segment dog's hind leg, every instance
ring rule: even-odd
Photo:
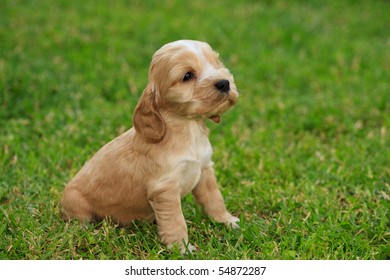
[[[67,186],[64,190],[61,202],[63,209],[64,218],[67,220],[74,218],[79,220],[82,222],[93,222],[95,217],[91,210],[89,203],[84,197],[82,193],[76,188],[71,186]]]

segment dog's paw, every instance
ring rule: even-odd
[[[197,247],[189,243],[185,245],[181,248],[181,254],[183,255],[187,254],[191,254],[198,249]]]
[[[181,255],[190,254],[191,254],[198,249],[197,247],[189,243],[184,244],[182,243],[172,243],[174,244],[170,244],[167,246],[170,251],[174,246],[180,250]]]
[[[229,221],[225,223],[228,227],[230,227],[234,229],[239,229],[240,227],[238,223],[239,222],[239,218],[232,216]]]

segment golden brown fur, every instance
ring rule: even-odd
[[[222,196],[217,185],[211,160],[212,150],[208,137],[208,129],[204,123],[207,118],[219,123],[221,114],[236,103],[238,95],[232,76],[219,60],[217,54],[204,42],[182,40],[167,44],[155,53],[152,60],[149,73],[149,81],[134,111],[133,120],[134,127],[102,147],[85,165],[64,189],[62,200],[62,204],[65,215],[68,219],[75,218],[86,222],[108,217],[122,225],[127,225],[135,220],[157,220],[159,235],[163,243],[169,246],[177,243],[183,251],[188,240],[187,227],[181,209],[181,198],[191,191],[198,202],[204,207],[207,214],[217,221],[236,227],[238,219],[234,217],[226,210]],[[195,248],[189,244],[188,249]]]

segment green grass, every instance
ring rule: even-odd
[[[0,6],[0,259],[324,259],[390,259],[390,12],[390,3],[386,1],[169,1],[163,4],[159,1],[23,1],[3,0]],[[156,225],[139,222],[128,228],[119,228],[109,222],[85,226],[75,222],[65,223],[61,217],[60,197],[64,186],[99,147],[131,126],[132,111],[147,81],[147,73],[151,56],[162,44],[182,38],[189,38],[207,41],[219,52],[225,64],[234,74],[241,96],[238,105],[225,115],[220,125],[210,124],[216,172],[227,206],[231,212],[241,217],[241,230],[233,231],[210,221],[189,195],[183,202],[183,210],[188,223],[190,241],[200,248],[193,255],[181,257],[178,250],[169,251],[158,241]]]

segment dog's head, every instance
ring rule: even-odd
[[[180,118],[191,119],[209,119],[217,123],[221,122],[219,116],[237,102],[238,95],[233,77],[220,61],[217,53],[213,51],[207,43],[187,40],[181,40],[164,45],[154,54],[149,71],[149,81],[134,112],[133,121],[136,131],[141,134],[146,141],[153,143],[159,142],[164,138],[166,125],[161,113],[162,109],[172,113]]]

